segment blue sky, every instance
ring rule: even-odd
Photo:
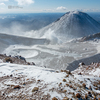
[[[65,12],[69,11],[78,10],[86,12],[100,12],[100,0],[0,0],[0,13],[25,13],[30,12],[28,13],[33,12],[33,13],[40,12]]]

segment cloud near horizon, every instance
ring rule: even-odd
[[[58,10],[67,10],[67,8],[62,6],[55,8]]]
[[[14,0],[18,2],[18,5],[26,5],[29,4],[27,5],[34,3],[34,0]]]
[[[0,3],[1,6],[5,6],[5,4],[4,3]]]
[[[3,2],[8,1],[10,0],[0,0],[0,2]]]

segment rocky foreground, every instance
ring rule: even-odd
[[[45,68],[36,66],[34,64],[32,65],[26,62],[24,58],[22,57],[13,57],[9,56],[9,59],[11,60],[7,60],[8,58],[8,56],[4,55],[0,55],[1,62],[0,65],[0,100],[78,100],[100,100],[100,63],[93,63],[90,65],[85,65],[84,63],[80,63],[78,68],[75,71],[71,72],[66,70],[56,71],[52,69]]]

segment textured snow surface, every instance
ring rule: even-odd
[[[18,99],[19,97],[24,100],[25,99],[32,99],[30,98],[36,99],[40,99],[43,97],[44,99],[44,95],[50,99],[54,97],[55,97],[61,100],[65,97],[76,99],[73,97],[71,97],[77,93],[79,93],[83,96],[85,96],[84,94],[88,93],[88,91],[92,91],[89,88],[90,85],[92,89],[95,93],[100,93],[99,89],[98,87],[97,91],[93,85],[94,82],[98,82],[100,81],[100,77],[93,76],[95,73],[96,72],[92,72],[93,75],[91,76],[85,75],[80,75],[74,74],[76,75],[67,74],[65,70],[65,72],[61,71],[62,72],[51,69],[35,66],[23,65],[19,65],[7,63],[0,63],[0,91],[2,90],[2,92],[0,92],[0,96],[2,98],[8,98],[8,100],[13,100],[16,98]],[[39,89],[39,91],[36,91],[32,92],[32,90],[34,87],[38,87]],[[14,86],[18,85],[20,86],[20,89],[14,89]],[[83,88],[82,85],[84,83],[86,84],[87,89]],[[65,79],[65,81],[62,80]],[[96,97],[99,98],[99,96]],[[97,86],[99,86],[98,84]]]
[[[89,73],[92,74],[95,76],[100,76],[100,68],[96,68],[98,69],[94,69],[94,70]]]
[[[29,66],[21,65],[11,64],[7,63],[9,64],[4,63],[0,63],[0,68],[1,74],[0,72],[0,77],[7,75],[16,74],[22,74],[27,76],[27,78],[33,77],[37,79],[38,81],[38,79],[43,80],[45,80],[46,83],[51,83],[56,82],[54,83],[61,81],[62,77],[66,76],[65,75],[64,73],[55,73],[55,71],[51,69],[41,68],[43,67]]]

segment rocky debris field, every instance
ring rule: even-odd
[[[76,74],[77,73],[79,75],[85,75],[97,77],[100,77],[100,63],[95,63],[93,62],[89,65],[85,65],[84,63],[80,63],[78,68],[74,71],[71,73]]]
[[[35,65],[35,63],[33,62],[29,63],[31,62],[27,62],[25,58],[21,56],[14,56],[12,57],[11,55],[7,56],[6,54],[0,54],[0,58],[3,62],[8,63],[18,64],[25,65]]]
[[[96,71],[99,71],[100,73],[100,63],[93,63],[90,65],[88,65],[88,66],[83,63],[79,64],[79,68],[72,72],[66,70],[56,71],[55,70],[46,68],[40,67],[33,65],[21,65],[9,63],[2,63],[4,62],[0,63],[0,100],[100,100],[100,77]]]

